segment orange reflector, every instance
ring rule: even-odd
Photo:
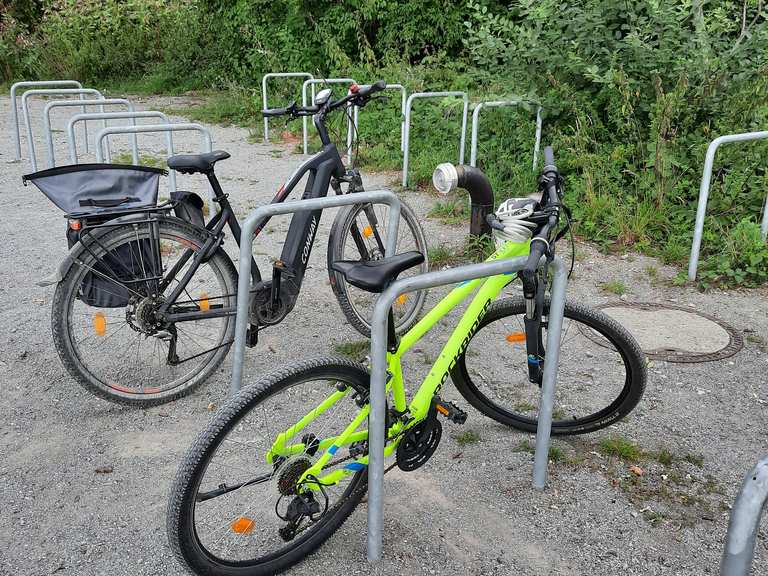
[[[395,301],[396,305],[397,305],[401,306],[405,304],[408,298],[409,297],[405,294],[401,294]]]
[[[69,228],[73,230],[74,231],[78,231],[81,229],[82,225],[80,220],[69,220]]]
[[[448,409],[443,406],[439,404],[436,404],[435,406],[437,411],[446,416],[450,413],[449,412]]]
[[[511,343],[521,342],[525,342],[526,337],[524,332],[515,332],[507,335],[506,340]]]
[[[106,333],[107,322],[105,316],[100,310],[94,314],[93,319],[93,325],[96,336],[103,337]]]
[[[371,226],[369,225],[370,226],[366,226],[363,230],[363,234],[365,238],[369,238],[373,233],[373,230]]]
[[[244,517],[240,517],[231,524],[231,528],[233,532],[240,534],[247,534],[251,532],[255,524],[254,520]]]
[[[210,303],[206,292],[201,291],[199,300],[198,304],[201,311],[206,311],[210,310]]]

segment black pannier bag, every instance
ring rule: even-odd
[[[57,167],[23,176],[24,185],[29,181],[36,185],[51,201],[71,218],[81,220],[84,229],[102,224],[117,217],[156,206],[160,176],[167,174],[166,170],[142,166],[107,164],[83,164]],[[139,292],[143,291],[144,283],[130,282],[154,275],[152,263],[154,258],[149,238],[145,238],[122,244],[101,257],[101,261],[84,276],[80,288],[80,299],[89,306],[109,308],[125,307],[129,300],[129,292],[126,285]],[[81,232],[67,227],[67,240],[70,248],[80,240]]]

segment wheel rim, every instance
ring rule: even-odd
[[[358,207],[354,213],[354,218],[350,218],[343,232],[344,243],[340,259],[361,260],[361,253],[351,233],[352,224],[356,224],[367,250],[377,259],[383,257],[371,225],[363,207]],[[424,252],[425,262],[401,273],[397,278],[404,278],[427,272],[426,252],[418,243],[419,234],[410,218],[404,217],[405,212],[401,212],[395,254],[411,251]],[[369,329],[375,301],[378,295],[364,291],[349,284],[341,276],[351,307],[362,324]],[[423,290],[398,296],[393,306],[396,327],[399,329],[410,324],[420,312],[424,295]],[[385,205],[372,205],[370,209],[374,210],[380,233],[380,237],[385,246],[388,235],[389,207]]]
[[[553,428],[566,428],[581,424],[592,423],[613,417],[629,392],[627,362],[623,353],[612,338],[597,330],[595,325],[583,319],[565,317],[563,321],[553,417]],[[535,426],[538,418],[538,409],[541,392],[539,386],[529,381],[523,314],[522,309],[518,314],[501,316],[491,313],[466,347],[462,369],[468,383],[479,400],[504,417],[513,419],[521,423]],[[545,346],[547,330],[543,329]]]
[[[66,299],[67,337],[82,376],[113,394],[129,397],[164,395],[195,383],[221,350],[209,350],[222,344],[229,330],[232,319],[228,317],[208,319],[162,326],[152,326],[153,312],[163,300],[163,294],[153,299],[147,294],[149,286],[146,282],[131,283],[132,289],[126,293],[119,284],[105,280],[101,289],[108,293],[122,292],[128,294],[130,301],[124,306],[116,308],[100,308],[88,305],[81,296],[89,276],[106,277],[94,272],[94,258],[86,258],[85,254],[74,267],[75,275]],[[228,293],[223,271],[209,261],[200,266],[175,303],[180,306],[195,306],[202,310],[218,305],[234,306],[234,295]],[[200,247],[182,233],[162,228],[160,234],[160,247],[162,267],[165,272],[176,263],[188,248],[196,250]],[[135,279],[146,278],[147,265],[143,266],[138,247],[149,237],[148,229],[133,230],[130,236],[125,234],[99,239],[107,253],[127,243],[137,265],[127,267],[136,274]],[[169,352],[175,329],[177,366],[169,362]],[[189,266],[190,259],[178,272],[164,294],[169,293]],[[105,251],[95,245],[92,250],[102,261]]]
[[[319,516],[314,523],[304,519],[296,536],[286,543],[279,533],[288,524],[275,513],[284,514],[295,495],[285,495],[284,490],[307,466],[301,466],[291,475],[291,467],[303,460],[313,463],[326,451],[322,449],[313,454],[304,451],[291,456],[275,468],[265,457],[279,431],[287,431],[324,399],[335,392],[339,383],[358,384],[340,374],[334,377],[302,380],[266,397],[239,418],[210,448],[210,454],[192,490],[193,530],[197,546],[210,561],[225,565],[261,564],[276,561],[295,548],[308,545],[307,554],[315,547],[307,542],[318,536],[319,529],[327,523],[360,485],[363,472],[355,472],[336,485],[323,487],[329,499],[327,511]],[[296,444],[309,433],[318,438],[329,438],[341,432],[360,410],[353,399],[354,389],[347,394],[310,424],[292,437]],[[349,456],[348,447],[340,447],[330,462],[338,462]],[[224,485],[228,487],[242,486],[219,496],[208,498],[210,494]],[[329,472],[349,464],[350,459],[324,470]],[[250,480],[266,478],[263,482],[247,484]],[[323,497],[317,496],[320,506],[324,510]]]

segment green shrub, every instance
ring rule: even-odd
[[[768,246],[763,240],[759,225],[748,219],[743,219],[725,237],[718,247],[713,247],[718,251],[701,263],[698,279],[703,287],[714,284],[724,286],[753,286],[768,281]]]

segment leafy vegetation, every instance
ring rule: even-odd
[[[306,70],[318,77],[343,75],[366,81],[379,77],[403,83],[409,90],[467,90],[476,100],[519,99],[520,107],[483,110],[477,159],[501,198],[528,194],[535,185],[532,147],[537,106],[543,105],[545,143],[552,143],[566,178],[567,201],[573,209],[578,233],[612,250],[639,249],[679,264],[688,256],[702,163],[708,142],[720,134],[762,129],[768,122],[768,28],[763,0],[641,2],[526,0],[422,0],[78,0],[17,0],[3,3],[0,13],[0,74],[4,80],[69,77],[122,92],[218,91],[192,114],[200,120],[258,126],[260,103],[257,88],[265,71]],[[718,152],[709,203],[700,271],[703,285],[753,285],[768,281],[768,256],[756,225],[768,184],[765,143],[726,145]],[[448,98],[416,103],[413,120],[410,180],[415,187],[427,184],[436,163],[456,160],[462,101]],[[401,164],[399,98],[371,103],[360,116],[360,163],[372,168],[397,169]],[[271,106],[296,98],[301,80],[275,82]],[[452,218],[447,206],[435,216]]]
[[[352,341],[339,344],[334,347],[335,352],[348,357],[354,360],[364,360],[370,349],[370,344],[368,340],[361,340],[359,341]]]

